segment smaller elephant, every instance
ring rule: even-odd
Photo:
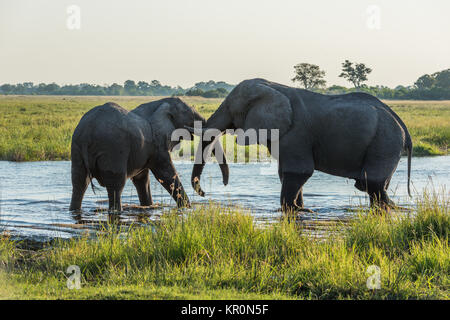
[[[73,189],[70,210],[79,210],[86,190],[92,179],[96,178],[100,185],[107,188],[109,203],[109,210],[122,211],[121,195],[127,179],[131,178],[139,196],[140,205],[146,206],[153,205],[149,181],[149,169],[162,185],[171,195],[176,202],[178,207],[191,205],[177,174],[169,153],[179,141],[172,141],[171,137],[174,130],[194,125],[194,121],[201,121],[205,124],[205,119],[197,112],[178,98],[167,98],[141,105],[129,112],[115,103],[109,103],[93,108],[82,117],[73,134],[71,149],[71,169]],[[224,184],[228,183],[228,167],[222,158],[220,167],[222,171]],[[192,139],[192,135],[187,136]]]

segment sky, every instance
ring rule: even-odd
[[[419,76],[450,68],[450,0],[346,0],[334,1],[316,0],[312,1],[292,0],[123,0],[0,0],[0,83],[42,82],[64,84],[86,83],[97,84],[123,83],[127,79],[149,81],[156,79],[167,85],[189,87],[200,81],[224,81],[234,84],[246,79],[260,77],[292,86],[293,65],[304,62],[319,65],[326,73],[327,85],[337,84],[351,86],[346,80],[338,77],[344,59],[364,63],[373,69],[367,85],[412,85]]]

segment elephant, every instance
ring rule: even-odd
[[[263,143],[259,133],[260,129],[278,129],[278,137],[270,137],[265,144],[270,149],[277,148],[278,173],[281,184],[280,206],[284,212],[313,212],[304,207],[303,194],[303,186],[316,170],[329,174],[355,180],[355,187],[359,190],[368,193],[371,206],[380,206],[388,209],[395,204],[388,197],[387,190],[392,176],[396,169],[403,151],[407,150],[408,160],[408,193],[411,197],[410,186],[412,143],[411,137],[404,123],[394,111],[374,96],[360,92],[338,95],[325,95],[302,89],[290,87],[263,79],[250,79],[239,83],[229,94],[207,121],[203,131],[213,128],[222,133],[228,129],[254,129],[258,132],[257,143]],[[196,159],[202,159],[194,164],[191,179],[192,186],[201,195],[205,195],[200,186],[200,177],[205,164],[204,153],[212,142],[204,140],[196,155]],[[189,128],[191,132],[195,133],[193,128]]]
[[[162,185],[172,196],[178,207],[191,205],[177,174],[169,153],[179,141],[172,141],[171,137],[175,129],[183,129],[190,140],[193,136],[184,129],[185,125],[193,125],[194,121],[205,123],[205,119],[193,108],[186,104],[178,98],[167,98],[143,104],[131,111],[125,109],[114,103],[110,102],[93,108],[82,117],[73,134],[71,148],[72,199],[69,210],[80,210],[84,194],[90,182],[95,178],[101,186],[106,187],[109,201],[109,211],[122,211],[121,194],[127,179],[130,178],[136,188],[141,207],[153,205],[149,181],[149,169]],[[228,168],[226,164],[226,159],[222,159],[220,164],[224,177],[224,184],[228,182]]]

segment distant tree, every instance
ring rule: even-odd
[[[107,90],[108,94],[111,95],[122,95],[123,91],[123,87],[120,85],[116,83],[114,83],[108,87]]]
[[[418,80],[413,84],[419,89],[430,89],[433,87],[436,82],[436,78],[430,75],[426,74],[418,78]]]
[[[33,90],[33,83],[31,82],[25,82],[16,86],[20,86],[21,95],[22,94],[31,94]]]
[[[57,94],[57,90],[58,91],[60,87],[59,85],[55,83],[50,83],[52,84],[48,84],[46,87],[47,92],[51,94]]]
[[[201,96],[208,98],[217,98],[226,97],[228,93],[228,91],[224,88],[218,88],[216,89],[211,90],[204,92],[205,93]]]
[[[338,76],[344,78],[345,78],[354,85],[355,88],[360,88],[363,82],[368,80],[367,75],[372,72],[371,68],[367,67],[362,63],[356,63],[353,67],[353,63],[348,60],[344,60],[346,61],[342,64],[342,73]]]
[[[132,80],[126,80],[124,83],[124,89],[126,94],[132,95],[136,95],[137,93],[137,87],[134,81]]]
[[[187,96],[201,96],[207,98],[217,98],[226,97],[228,93],[228,91],[224,88],[219,88],[211,90],[205,91],[201,89],[195,87],[190,89],[184,94]]]
[[[60,86],[54,83],[46,84],[47,83],[42,83],[35,85],[31,82],[27,82],[16,84],[0,84],[0,94],[21,94],[44,95],[48,94],[53,95],[153,95],[168,96],[177,92],[183,94],[187,91],[180,86],[174,87],[163,85],[158,80],[153,80],[150,84],[144,81],[140,81],[136,84],[133,80],[128,80],[123,84],[126,88],[116,83],[109,86],[105,84],[103,85],[98,85],[86,83],[75,84],[71,84]]]
[[[38,94],[57,94],[60,88],[57,84],[53,83],[50,84],[40,83],[36,89]]]
[[[339,94],[346,93],[348,89],[345,87],[337,85],[333,85],[329,87],[325,90],[326,93],[331,94]]]
[[[435,79],[435,85],[436,87],[448,90],[450,90],[450,68],[445,70],[444,70],[433,74]]]
[[[156,80],[152,80],[151,82],[151,86],[154,87],[159,88],[163,86],[161,84],[160,81]]]
[[[2,93],[6,94],[10,94],[14,92],[15,86],[10,84],[3,84],[0,88],[2,91]]]
[[[227,92],[231,91],[234,87],[234,85],[229,84],[223,81],[220,81],[216,82],[212,80],[210,80],[206,82],[196,82],[193,88],[197,88],[202,90],[205,91],[209,91],[217,89],[223,89],[227,90]]]
[[[138,89],[140,94],[145,95],[147,95],[148,94],[151,87],[149,86],[151,85],[144,81],[140,81],[137,83],[137,87]]]
[[[309,89],[321,87],[325,86],[326,81],[323,79],[325,75],[325,71],[320,70],[319,66],[311,64],[305,63],[301,63],[294,66],[295,74],[294,78],[290,79],[295,83],[296,81],[301,83],[305,89]]]
[[[187,96],[202,96],[204,93],[205,92],[201,89],[195,88],[193,88],[189,90],[184,94]]]

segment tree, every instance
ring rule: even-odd
[[[436,83],[435,82],[436,87],[448,90],[450,90],[450,68],[439,72],[434,73],[433,75],[435,79]]]
[[[436,81],[436,80],[433,76],[426,74],[422,76],[418,78],[418,80],[413,84],[419,89],[431,89],[434,85]]]
[[[202,89],[194,88],[189,90],[184,94],[187,96],[201,96],[205,93],[204,92]]]
[[[161,83],[157,80],[152,80],[151,82],[151,86],[156,88],[160,88],[162,86]]]
[[[142,95],[149,95],[151,90],[150,84],[144,81],[139,81],[137,84],[137,89],[139,90],[139,94]]]
[[[132,95],[136,95],[137,91],[137,87],[134,81],[132,80],[126,80],[124,83],[124,89],[127,94]]]
[[[371,68],[367,67],[362,63],[356,63],[353,67],[353,63],[348,60],[344,60],[346,61],[342,64],[342,73],[338,76],[344,78],[345,78],[354,85],[355,88],[360,88],[362,83],[363,82],[368,80],[367,75],[372,72]]]
[[[123,89],[124,88],[120,85],[116,83],[114,83],[107,88],[108,92],[108,94],[113,95],[122,95]]]
[[[15,86],[10,84],[4,84],[0,87],[1,91],[5,94],[8,94],[12,93],[15,88]]]
[[[206,82],[196,82],[193,88],[197,88],[202,90],[204,91],[208,91],[218,89],[220,88],[225,89],[229,92],[230,91],[234,88],[234,85],[229,84],[223,81],[216,82],[212,80],[210,80]]]
[[[325,75],[325,71],[320,70],[319,66],[311,64],[305,63],[301,63],[294,66],[295,72],[295,76],[291,79],[294,83],[299,81],[305,89],[309,89],[321,87],[325,86],[326,82],[323,78]]]

